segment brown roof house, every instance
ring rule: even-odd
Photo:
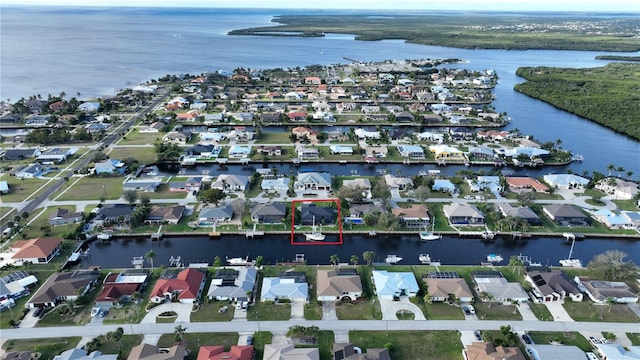
[[[427,207],[424,205],[413,205],[408,208],[393,208],[392,213],[397,216],[400,220],[403,227],[410,228],[418,229],[425,228],[430,225],[430,219],[428,213]]]
[[[127,359],[128,360],[183,360],[188,354],[185,347],[182,345],[175,345],[167,349],[162,351],[157,347],[153,345],[143,343],[132,348]]]
[[[388,350],[384,348],[368,348],[366,353],[357,353],[353,344],[341,343],[335,343],[334,342],[332,352],[334,360],[392,360]]]
[[[583,298],[583,294],[579,289],[576,283],[571,278],[561,271],[527,271],[525,277],[525,281],[529,282],[532,286],[531,292],[537,301],[542,302],[564,301],[567,296],[573,301],[581,302]]]
[[[149,212],[145,218],[145,223],[156,224],[162,223],[177,224],[182,217],[185,211],[186,207],[183,205],[168,206],[164,206],[154,205]]]
[[[13,263],[21,263],[28,262],[36,264],[41,264],[50,262],[53,257],[57,254],[61,247],[62,243],[62,239],[58,238],[37,238],[33,239],[16,241],[12,246],[12,252],[16,253],[12,257]]]
[[[344,298],[348,298],[353,301],[359,298],[362,294],[363,289],[361,279],[357,273],[355,268],[339,268],[335,270],[317,270],[317,297],[318,301],[337,301]]]
[[[166,271],[156,283],[150,294],[151,301],[155,303],[160,303],[166,300],[173,301],[177,301],[183,303],[193,303],[199,298],[204,287],[206,277],[204,273],[194,268],[187,268],[174,275],[173,271]]]
[[[26,307],[30,308],[39,307],[52,307],[65,300],[74,300],[83,295],[95,284],[98,278],[98,272],[92,271],[75,271],[73,272],[55,273],[47,279],[43,285],[38,290],[27,303]]]
[[[463,351],[464,360],[526,360],[525,356],[522,353],[518,347],[504,347],[500,346],[496,347],[492,344],[487,342],[474,342]]]
[[[97,307],[104,310],[117,305],[128,302],[132,300],[132,296],[136,291],[140,291],[144,285],[148,276],[146,271],[135,270],[121,273],[112,273],[108,274],[103,283],[103,288],[97,296],[95,302]]]
[[[459,277],[457,273],[453,273],[449,272],[445,273],[437,272],[430,272],[423,280],[427,287],[427,291],[431,298],[431,302],[443,302],[452,299],[458,299],[462,302],[469,302],[473,301],[473,294],[470,288],[464,279]]]

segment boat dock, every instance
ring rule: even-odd
[[[247,238],[251,238],[264,236],[264,231],[257,231],[256,229],[256,225],[255,222],[252,230],[247,230],[245,233],[245,237]]]
[[[133,257],[133,259],[131,263],[134,269],[140,269],[144,268],[144,257],[142,256],[136,256],[138,257]]]

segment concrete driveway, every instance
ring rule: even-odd
[[[528,303],[520,303],[517,305],[517,309],[520,313],[524,321],[525,320],[537,320],[537,318],[533,312],[532,311]]]
[[[322,319],[325,320],[338,320],[336,312],[335,302],[333,301],[323,301],[322,304],[323,314]]]
[[[306,303],[306,300],[293,300],[291,304],[291,319],[294,320],[304,320],[304,307]]]
[[[561,303],[557,302],[547,302],[545,304],[548,309],[552,315],[555,322],[556,321],[569,321],[573,322],[574,321],[569,315],[564,308]]]
[[[427,320],[419,307],[411,303],[407,297],[402,297],[400,301],[386,300],[381,299],[380,303],[383,316],[382,320],[398,320],[396,313],[401,310],[405,310],[414,314],[414,320]]]
[[[177,323],[186,323],[190,322],[190,315],[194,304],[170,303],[166,303],[157,306],[153,308],[146,314],[141,323],[156,323],[156,317],[163,312],[172,311],[178,315],[175,321]]]
[[[19,326],[23,328],[30,328],[34,327],[37,323],[39,319],[38,317],[33,316],[35,309],[31,309],[24,317],[20,323]],[[13,308],[12,311],[14,311]]]

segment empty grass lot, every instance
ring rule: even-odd
[[[459,339],[459,333],[455,331],[391,331],[387,332],[383,331],[349,331],[349,340],[364,351],[370,348],[384,348],[387,343],[392,344],[391,359],[418,359],[441,360],[457,360],[461,358],[462,345]]]
[[[43,190],[43,185],[49,180],[39,179],[20,179],[10,176],[1,176],[0,180],[6,180],[9,186],[10,192],[7,194],[3,194],[0,198],[3,202],[21,202],[33,195]]]
[[[84,177],[74,183],[72,183],[75,179],[69,180],[69,184],[62,187],[64,192],[56,198],[54,197],[55,200],[60,201],[88,200],[98,200],[99,198],[104,196],[107,200],[116,200],[120,198],[122,194],[123,184],[123,177]]]
[[[204,298],[199,305],[194,306],[195,311],[191,312],[191,322],[230,321],[234,318],[235,306],[228,301],[210,301]],[[225,306],[228,308],[223,312],[218,311]],[[203,291],[205,298],[207,292]]]
[[[382,320],[382,314],[379,303],[377,300],[370,299],[356,304],[346,303],[336,307],[336,312],[338,319],[343,320]]]
[[[134,130],[130,132],[117,143],[117,145],[140,145],[153,144],[157,140],[161,140],[165,133],[139,133],[138,129],[134,129]]]
[[[640,321],[636,315],[631,311],[627,305],[623,304],[601,305],[596,305],[588,299],[581,302],[576,302],[566,301],[563,306],[569,315],[576,321],[599,322],[620,322],[631,323]]]
[[[141,164],[151,164],[157,162],[157,155],[153,146],[147,147],[118,147],[111,150],[108,154],[110,159],[114,159],[123,160],[127,158],[134,158],[138,160]]]

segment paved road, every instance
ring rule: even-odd
[[[549,322],[539,321],[499,321],[477,320],[420,320],[408,321],[358,320],[352,321],[330,320],[292,320],[290,321],[272,321],[204,322],[180,323],[188,328],[188,332],[243,332],[268,331],[280,333],[286,332],[290,326],[295,325],[309,326],[313,325],[318,326],[321,330],[344,331],[356,330],[379,331],[424,330],[458,330],[462,331],[481,330],[499,330],[500,326],[509,325],[516,331],[575,331],[598,332],[606,331],[611,332],[639,332],[639,323],[570,322],[560,321]],[[2,339],[52,338],[57,337],[82,336],[96,336],[114,330],[118,327],[122,327],[126,334],[144,334],[172,333],[179,323],[161,323],[157,324],[134,324],[57,327],[2,329]]]

